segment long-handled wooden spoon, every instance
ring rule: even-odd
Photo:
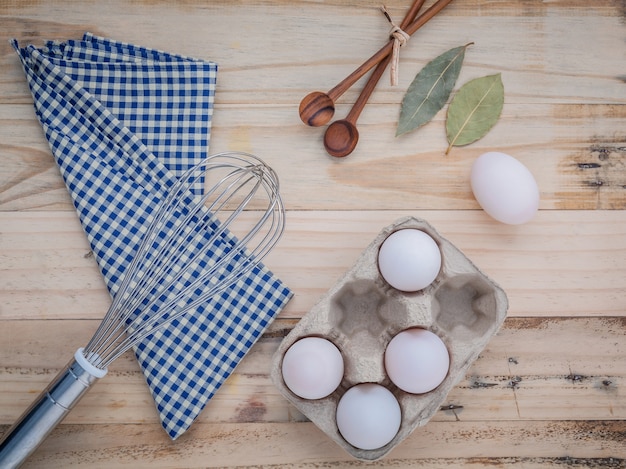
[[[359,135],[356,123],[368,99],[391,60],[391,54],[382,60],[374,70],[356,101],[345,119],[338,120],[332,123],[326,130],[324,137],[324,146],[328,154],[335,157],[344,157],[350,154],[355,148],[359,139]]]
[[[334,113],[335,105],[335,101],[357,81],[382,60],[391,54],[393,47],[393,40],[390,41],[365,62],[327,93],[316,91],[311,93],[304,97],[299,106],[299,112],[301,120],[306,124],[310,126],[319,126],[324,125],[329,122]],[[413,34],[449,4],[453,0],[438,0],[433,5],[403,30],[409,35]]]
[[[338,157],[344,157],[350,154],[355,148],[358,142],[359,135],[356,123],[364,107],[392,58],[391,53],[375,66],[376,67],[370,76],[359,96],[345,119],[338,120],[334,122],[327,128],[324,138],[324,145],[326,150],[331,156]],[[425,0],[416,0],[411,7],[405,16],[400,26],[400,30],[406,28],[415,18],[417,14],[425,2]]]

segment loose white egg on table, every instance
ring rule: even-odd
[[[539,190],[535,179],[526,166],[512,156],[499,152],[488,152],[483,154],[473,163],[470,176],[472,191],[477,201],[486,213],[496,220],[506,224],[516,225],[528,222],[535,216],[539,206]]]
[[[282,365],[282,373],[285,384],[294,394],[306,399],[321,399],[332,393],[340,385],[344,372],[344,364],[342,355],[338,348],[330,341],[319,337],[305,337],[292,344],[284,355]]]
[[[393,394],[386,388],[380,385],[372,383],[362,383],[354,386],[344,393],[337,406],[336,415],[337,426],[344,439],[353,446],[366,450],[371,450],[383,447],[393,439],[399,430],[401,422],[401,411],[399,403]]]
[[[409,228],[396,231],[387,237],[380,247],[378,254],[378,264],[379,270],[384,279],[395,289],[406,292],[415,292],[423,289],[432,283],[439,273],[441,266],[441,252],[433,238],[423,231],[416,229]]]
[[[417,328],[412,328],[403,331],[394,336],[387,346],[385,351],[384,360],[386,372],[392,382],[401,389],[406,392],[414,394],[422,394],[431,391],[439,386],[447,376],[450,364],[449,352],[443,341],[434,333],[425,329]]]

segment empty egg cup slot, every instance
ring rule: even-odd
[[[466,337],[468,341],[492,332],[496,326],[497,304],[496,291],[483,277],[473,274],[462,274],[447,279],[438,286],[433,296],[432,309],[434,321],[440,329],[451,335],[461,338]]]
[[[391,336],[394,329],[407,323],[410,314],[405,303],[399,295],[390,295],[373,279],[358,279],[347,282],[329,299],[329,320],[333,330],[339,335],[353,339],[356,335],[373,337],[378,341],[383,338],[387,341]]]

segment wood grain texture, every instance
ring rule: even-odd
[[[626,367],[626,318],[553,318],[510,318],[464,377],[449,395],[441,410],[432,420],[441,422],[557,420],[626,420]],[[97,321],[37,320],[33,321],[6,321],[0,335],[1,342],[7,346],[0,369],[2,388],[0,395],[0,424],[8,424],[15,420],[37,392],[43,388],[97,327]],[[278,423],[299,422],[307,420],[282,397],[270,380],[268,367],[281,339],[295,324],[294,320],[279,319],[242,362],[197,421],[206,423],[253,422]],[[130,353],[110,368],[108,375],[82,400],[64,422],[73,424],[87,423],[92,424],[158,423],[157,415],[136,362]]]
[[[188,468],[231,467],[236,460],[239,467],[358,467],[372,467],[372,464],[355,462],[311,423],[267,424],[199,424],[175,443],[167,440],[159,429],[149,425],[64,425],[47,440],[24,468],[107,467],[113,460],[118,467],[147,468],[160,467],[184,467]],[[458,423],[452,424],[434,422],[416,432],[391,452],[383,464],[387,467],[456,468],[463,467],[545,468],[552,467],[585,468],[623,468],[624,461],[615,455],[622,454],[626,427],[624,422],[579,421],[541,422]],[[454,455],[450,454],[450,448],[454,448]]]
[[[306,127],[299,120],[292,106],[274,107],[259,114],[247,105],[231,105],[216,109],[211,148],[215,152],[235,149],[249,151],[262,157],[277,170],[287,208],[293,210],[358,210],[362,208],[384,210],[456,210],[478,208],[469,187],[469,174],[472,162],[483,152],[496,148],[515,156],[527,166],[536,178],[541,192],[540,209],[626,209],[626,106],[586,105],[506,105],[501,119],[485,138],[467,147],[455,148],[445,157],[444,115],[439,115],[429,124],[413,134],[394,140],[395,124],[399,108],[396,104],[366,107],[359,122],[359,146],[349,157],[339,160],[326,155],[323,145],[323,130]],[[4,160],[0,171],[0,210],[71,210],[71,203],[30,105],[0,107],[0,151]]]
[[[265,262],[296,294],[186,434],[173,443],[161,429],[153,402],[133,355],[123,356],[27,463],[25,468],[112,467],[365,467],[354,461],[280,395],[268,376],[270,363],[280,341],[352,264],[381,229],[406,214],[424,218],[505,289],[510,301],[509,318],[428,424],[418,429],[377,466],[440,468],[626,468],[626,7],[622,0],[493,0],[456,0],[413,36],[401,52],[399,85],[393,88],[384,74],[359,119],[359,146],[349,157],[339,160],[326,156],[323,145],[324,128],[305,127],[298,117],[298,103],[309,91],[328,91],[385,43],[390,26],[379,10],[381,1],[231,0],[125,1],[0,0],[0,429],[2,433],[95,330],[110,300],[32,107],[32,99],[18,59],[7,40],[15,36],[22,45],[53,39],[79,38],[86,32],[218,62],[219,70],[210,151],[241,150],[261,156],[277,171],[288,212],[286,234]],[[395,138],[401,100],[414,75],[443,51],[471,42],[456,89],[473,78],[501,72],[506,100],[499,123],[482,140],[445,155],[445,109],[419,131]],[[471,164],[482,152],[495,149],[515,156],[533,172],[541,191],[540,213],[530,224],[514,227],[497,224],[483,213],[472,196],[468,178]],[[344,118],[368,76],[338,99],[335,119]],[[410,1],[387,0],[385,6],[395,20],[402,19]]]
[[[458,247],[481,269],[504,288],[509,298],[509,317],[550,316],[572,317],[581,316],[626,316],[626,211],[541,211],[531,223],[516,227],[499,224],[479,210],[464,211],[288,211],[286,231],[279,244],[266,260],[266,264],[295,291],[295,296],[280,315],[284,318],[299,318],[306,314],[323,294],[351,267],[358,257],[383,227],[406,215],[411,215],[426,219],[445,237]],[[0,271],[0,317],[4,319],[99,319],[108,307],[109,299],[75,212],[0,212],[0,260],[5,268]]]

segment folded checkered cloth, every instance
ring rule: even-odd
[[[11,41],[22,62],[34,101],[35,109],[109,290],[114,295],[140,241],[147,219],[176,179],[186,170],[207,156],[217,72],[216,64],[99,37],[86,33],[82,40],[51,41],[41,48],[30,46],[21,49],[16,40]],[[214,394],[292,296],[290,290],[262,265],[216,298],[140,343],[134,350],[144,373],[165,430],[173,440],[186,431]],[[201,193],[200,181],[192,190]]]

